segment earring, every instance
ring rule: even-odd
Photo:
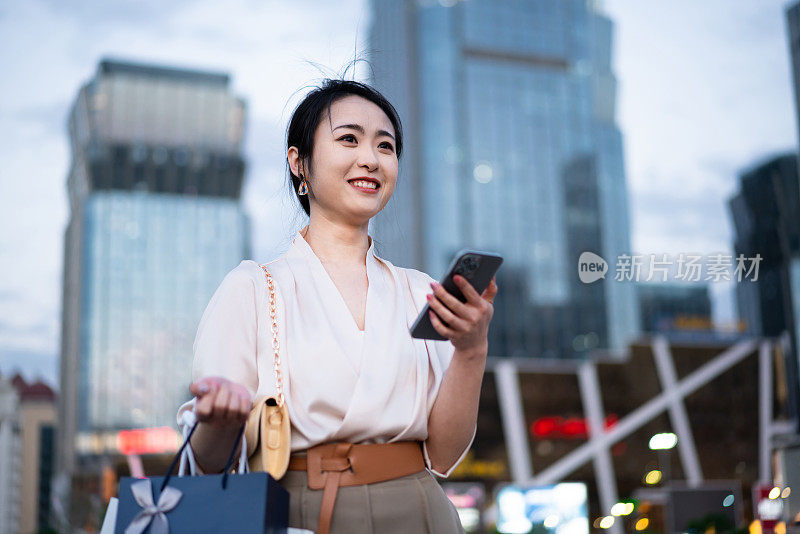
[[[306,195],[308,192],[308,188],[307,183],[305,179],[303,179],[298,189],[298,194],[301,196]],[[300,177],[302,178],[302,174]]]

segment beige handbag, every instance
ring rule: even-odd
[[[274,356],[273,363],[277,393],[273,396],[260,396],[254,402],[246,423],[245,432],[247,444],[248,466],[251,471],[266,471],[276,480],[282,478],[288,467],[291,452],[290,447],[291,429],[290,420],[283,393],[280,361],[277,318],[277,309],[273,279],[266,266],[260,265],[267,279],[270,301],[269,305],[272,331]]]

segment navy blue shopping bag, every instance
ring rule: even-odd
[[[196,427],[189,433],[165,477],[153,477],[144,479],[128,478],[121,479],[119,489],[119,501],[115,530],[116,534],[146,534],[219,533],[234,532],[242,534],[283,534],[287,533],[289,496],[287,491],[282,487],[266,472],[235,474],[229,473],[241,436],[235,445],[223,473],[218,475],[182,476],[174,477],[170,475]]]

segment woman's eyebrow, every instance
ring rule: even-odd
[[[334,127],[332,131],[341,128],[346,128],[353,129],[363,134],[365,133],[365,129],[361,125],[355,124],[345,124]],[[377,132],[378,136],[387,136],[394,140],[394,136],[387,131],[383,130],[378,130]]]

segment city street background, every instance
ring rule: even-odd
[[[213,1],[139,2],[63,2],[34,0],[0,3],[0,73],[0,170],[2,226],[0,230],[0,372],[22,371],[30,379],[40,376],[52,385],[57,383],[64,228],[69,214],[65,186],[70,156],[65,122],[77,89],[92,76],[101,57],[227,72],[232,77],[232,90],[247,101],[244,153],[248,163],[243,200],[253,228],[252,250],[254,259],[267,262],[287,248],[290,232],[298,223],[295,206],[286,194],[283,144],[286,119],[305,86],[326,75],[339,74],[354,56],[368,57],[367,31],[371,15],[367,1],[319,2],[234,1],[221,4]],[[737,188],[737,173],[768,156],[797,146],[784,6],[781,0],[711,1],[609,0],[600,4],[614,23],[613,70],[619,82],[617,121],[623,135],[630,207],[632,249],[638,253],[731,252],[732,230],[726,202]],[[736,314],[731,284],[710,284],[714,317],[719,322],[732,321]],[[368,76],[368,66],[360,62],[355,73],[359,80]]]
[[[800,0],[417,0],[273,1],[77,2],[0,0],[0,297],[0,532],[96,532],[111,498],[124,495],[124,478],[165,473],[182,441],[174,413],[188,399],[195,337],[202,313],[221,280],[244,258],[266,263],[285,252],[305,219],[286,177],[285,126],[298,102],[326,77],[370,82],[394,104],[402,120],[405,140],[394,197],[369,227],[379,258],[441,278],[456,250],[469,248],[502,254],[475,437],[468,453],[441,484],[470,533],[675,531],[749,527],[752,533],[791,532],[800,521],[800,184],[797,161],[800,81]],[[281,358],[292,362],[292,343],[282,343]],[[358,379],[369,380],[368,367],[356,368]],[[269,335],[259,314],[259,336]]]

